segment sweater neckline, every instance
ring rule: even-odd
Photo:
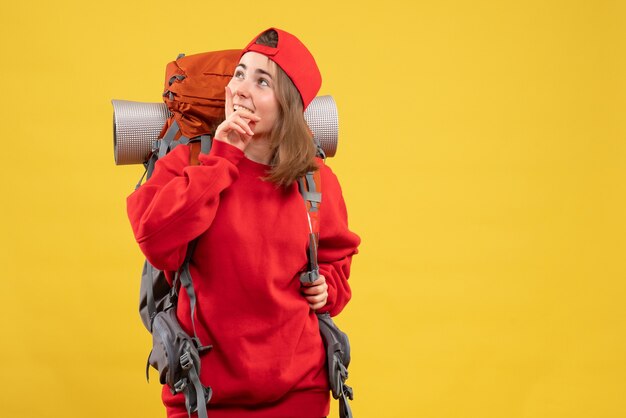
[[[267,175],[272,166],[256,162],[248,158],[244,154],[244,157],[240,160],[239,164],[239,170],[263,176]]]

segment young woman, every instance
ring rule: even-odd
[[[203,344],[214,347],[201,358],[201,382],[214,390],[208,407],[210,417],[318,418],[328,415],[330,399],[324,349],[315,312],[339,313],[350,299],[349,275],[351,259],[357,250],[360,238],[348,229],[346,209],[339,184],[334,174],[315,154],[312,138],[302,113],[317,93],[321,84],[321,76],[312,55],[295,36],[273,27],[255,38],[243,51],[240,61],[226,90],[226,118],[217,128],[210,154],[200,154],[200,166],[189,166],[189,148],[181,145],[159,161],[151,178],[128,198],[128,213],[137,240],[147,259],[158,269],[176,271],[184,260],[188,242],[198,239],[190,266],[197,300],[195,321],[197,334]],[[323,198],[319,213],[320,229],[318,254],[320,278],[309,286],[302,286],[298,277],[306,267],[309,226],[305,204],[295,181],[310,170],[320,170]],[[166,385],[162,396],[169,417],[187,417],[183,395],[171,395]],[[181,291],[177,311],[178,319],[185,330],[193,336],[188,296]]]

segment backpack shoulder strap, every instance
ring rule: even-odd
[[[327,361],[331,389],[334,398],[339,400],[339,412],[340,418],[354,418],[348,401],[353,399],[353,389],[345,383],[348,377],[348,367],[350,360],[350,351],[348,337],[336,326],[328,313],[318,313],[318,322],[327,353]],[[318,254],[317,254],[320,226],[319,211],[322,197],[321,178],[320,170],[309,172],[303,177],[298,180],[298,187],[306,205],[310,231],[308,257],[308,269],[300,275],[301,283],[311,283],[319,278]]]
[[[308,260],[308,269],[300,275],[300,280],[303,283],[311,283],[315,281],[319,278],[319,268],[317,260],[317,250],[319,238],[319,207],[322,198],[321,189],[321,177],[318,169],[314,172],[309,172],[303,177],[298,180],[298,184],[299,190],[306,204],[309,227],[310,232],[309,237]]]
[[[154,171],[155,165],[157,160],[163,157],[178,145],[185,144],[189,146],[191,150],[190,155],[190,165],[199,165],[198,155],[201,153],[209,154],[212,144],[212,137],[209,135],[203,135],[190,139],[181,134],[178,123],[175,119],[171,118],[165,126],[161,138],[155,141],[151,152],[148,158],[144,163],[145,170],[134,189],[138,189],[141,185],[144,179],[149,179]]]
[[[194,139],[189,145],[191,149],[190,156],[190,165],[199,165],[199,161],[198,157],[200,153],[207,154],[210,152],[212,145],[212,140],[211,136],[207,135],[202,135],[198,140]]]

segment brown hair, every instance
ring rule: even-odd
[[[304,118],[302,100],[299,92],[289,77],[280,67],[270,60],[270,64],[275,70],[275,92],[279,107],[278,117],[269,135],[271,149],[273,154],[271,162],[272,167],[266,179],[282,186],[288,186],[300,177],[304,176],[307,172],[316,170],[317,166],[315,162],[316,149],[311,132]],[[258,37],[256,43],[264,46],[276,47],[278,42],[278,33],[273,30],[268,30]]]

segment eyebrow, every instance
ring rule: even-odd
[[[266,75],[271,79],[273,79],[272,75],[268,72],[264,70],[260,69],[256,69],[255,71],[256,73],[260,73]],[[244,64],[241,63],[237,65],[237,67],[241,67],[245,70],[247,70],[247,66]]]

